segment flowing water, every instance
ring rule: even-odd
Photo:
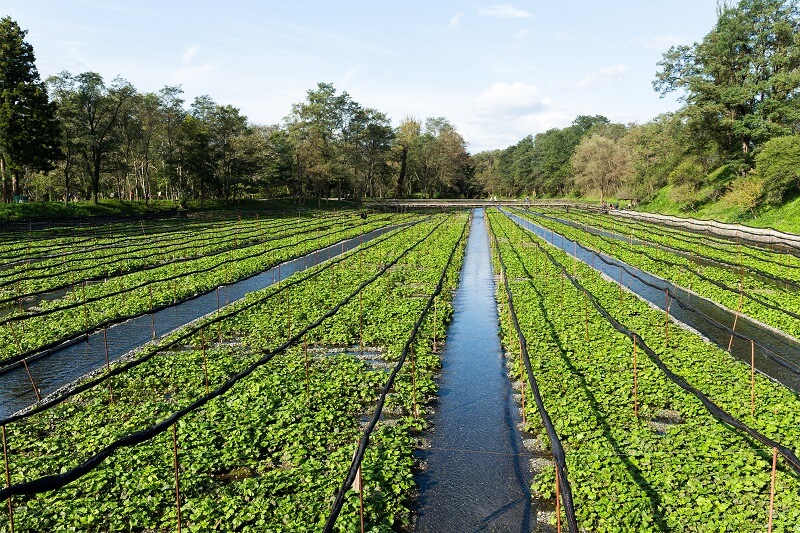
[[[454,300],[454,316],[447,333],[447,340],[442,356],[443,364],[438,407],[433,419],[430,447],[418,452],[418,456],[428,467],[416,477],[420,489],[416,530],[420,532],[471,532],[475,531],[526,532],[531,531],[530,454],[525,452],[517,425],[520,421],[518,409],[513,399],[513,390],[506,373],[499,335],[495,286],[489,250],[489,239],[481,208],[474,213],[457,291]]]
[[[663,310],[667,304],[664,290],[669,289],[695,309],[685,309],[674,303],[669,306],[670,316],[698,331],[723,350],[727,350],[731,335],[724,327],[731,328],[736,319],[735,331],[753,340],[765,349],[755,346],[755,365],[757,370],[777,381],[796,392],[800,392],[800,375],[788,367],[800,365],[800,344],[790,336],[774,330],[743,315],[736,317],[736,313],[666,281],[604,254],[600,254],[610,265],[594,257],[594,253],[577,246],[573,241],[509,212],[504,212],[516,223],[611,278],[645,300]],[[751,360],[751,345],[749,341],[733,337],[730,354],[749,365]],[[784,359],[789,365],[782,364],[770,356],[766,350]],[[658,288],[652,287],[625,272],[622,267]],[[705,320],[702,315],[713,321]]]
[[[388,226],[316,251],[235,283],[220,287],[216,290],[153,313],[149,313],[108,328],[107,333],[108,358],[112,362],[158,337],[163,336],[226,305],[242,298],[252,292],[265,288],[295,273],[314,266],[401,226]],[[71,341],[53,350],[47,355],[27,361],[31,375],[43,398],[106,364],[106,345],[103,330],[88,336],[85,340]],[[0,372],[0,418],[4,418],[37,402],[30,378],[23,366],[18,365]]]

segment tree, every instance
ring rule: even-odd
[[[388,169],[387,160],[394,135],[389,119],[385,114],[370,108],[365,109],[357,106],[349,123],[347,135],[349,156],[353,169],[353,186],[363,198],[370,197],[383,196],[388,184],[384,183],[384,178],[388,178]]]
[[[89,175],[93,202],[98,203],[101,174],[107,170],[108,157],[120,142],[121,134],[119,125],[126,110],[126,106],[136,93],[132,85],[122,78],[115,78],[110,86],[106,86],[101,76],[93,72],[86,72],[74,76],[67,71],[47,80],[53,89],[58,106],[60,120],[76,138],[67,140],[76,148]]]
[[[398,177],[396,183],[394,197],[401,198],[409,194],[410,190],[408,177],[410,168],[417,168],[411,161],[417,156],[416,149],[419,145],[422,128],[420,121],[407,115],[398,126],[395,132],[395,151],[399,151],[397,158],[399,165]]]
[[[7,201],[20,192],[20,180],[26,168],[45,171],[53,168],[53,162],[59,158],[59,134],[55,105],[49,100],[45,85],[41,81],[37,70],[32,46],[24,40],[26,33],[8,16],[0,19],[0,178],[3,184],[2,196]]]
[[[422,145],[420,162],[422,167],[421,172],[421,188],[428,197],[434,197],[464,193],[464,180],[471,167],[465,141],[450,122],[445,117],[435,117],[426,119],[424,133],[421,137]]]
[[[722,5],[716,26],[702,41],[691,46],[672,47],[663,57],[653,88],[663,95],[681,89],[686,104],[685,113],[693,129],[700,136],[707,132],[730,158],[742,160],[745,165],[749,164],[751,150],[771,138],[796,132],[800,123],[800,17],[796,0],[742,0],[734,6]]]
[[[187,113],[183,108],[184,101],[181,96],[183,92],[180,86],[166,86],[159,91],[159,105],[161,112],[161,128],[159,138],[159,146],[160,174],[167,182],[172,190],[183,199],[188,192],[181,161],[179,140],[180,136],[180,130]]]
[[[790,195],[800,193],[800,135],[791,135],[772,139],[764,144],[761,149],[755,157],[756,164],[755,171],[756,175],[763,183],[763,192],[765,201],[770,204],[779,204],[786,200]]]
[[[687,152],[687,145],[691,142],[687,138],[687,129],[680,117],[675,114],[664,114],[645,124],[632,126],[624,139],[630,158],[629,171],[622,181],[627,194],[640,198],[652,197],[658,189],[666,184],[670,174],[679,164]]]
[[[285,120],[294,148],[295,160],[293,166],[295,173],[295,190],[297,195],[303,197],[307,192],[318,196],[328,196],[331,191],[335,189],[338,197],[344,195],[344,186],[348,181],[345,171],[347,167],[343,147],[345,128],[355,104],[346,92],[338,94],[332,84],[318,83],[316,90],[309,90],[305,101],[292,105],[292,112]]]
[[[618,187],[627,171],[628,161],[628,154],[623,143],[619,140],[600,135],[589,135],[584,137],[576,148],[572,160],[572,165],[575,170],[575,184],[583,194],[599,190],[601,203],[606,195],[611,194]]]

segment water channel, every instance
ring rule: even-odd
[[[533,456],[525,451],[517,427],[519,415],[512,388],[506,373],[499,335],[494,279],[489,250],[489,239],[481,208],[474,212],[457,291],[454,300],[454,314],[443,353],[438,407],[434,417],[429,447],[416,453],[428,466],[416,479],[420,490],[416,532],[471,532],[475,531],[530,532],[532,522],[529,460]]]
[[[735,312],[729,310],[658,277],[645,272],[604,254],[599,254],[608,264],[594,257],[594,253],[578,246],[571,240],[507,211],[502,211],[510,218],[521,226],[611,278],[642,298],[663,310],[666,304],[664,290],[669,289],[695,309],[686,309],[674,303],[670,307],[670,316],[698,331],[723,350],[727,350],[731,335],[721,324],[730,328],[734,324]],[[759,345],[787,361],[789,365],[800,366],[800,343],[788,336],[740,314],[736,322],[736,332],[754,340]],[[800,374],[777,361],[757,346],[755,350],[755,365],[757,370],[796,392],[800,392]],[[749,365],[751,356],[751,343],[747,340],[734,337],[731,348],[731,355]],[[622,271],[620,267],[624,267],[656,288]],[[717,324],[704,319],[703,315]]]
[[[266,271],[156,312],[146,314],[108,328],[107,333],[108,357],[112,362],[151,341],[167,334],[226,305],[242,298],[252,292],[265,288],[298,272],[314,266],[406,224],[378,228],[359,237],[344,240],[296,259],[282,263]],[[78,342],[69,342],[51,351],[49,355],[29,360],[28,364],[31,374],[43,398],[106,364],[106,345],[103,331],[99,331]],[[0,418],[5,418],[18,411],[36,403],[36,396],[25,368],[19,365],[0,372]]]
[[[711,266],[723,269],[738,275],[739,267],[735,265],[700,256],[684,250],[649,241],[644,241],[632,235],[628,236],[589,226],[580,222],[553,216],[538,212],[534,212],[535,215],[544,218],[581,230],[594,235],[628,243],[666,251],[686,259],[700,266]],[[779,279],[747,268],[748,275],[768,285],[795,292],[800,291],[800,284],[790,280]]]

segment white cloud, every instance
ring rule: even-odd
[[[478,96],[475,101],[477,113],[484,116],[503,116],[527,114],[540,111],[548,105],[549,101],[541,95],[537,86],[533,84],[525,84],[520,82],[510,83],[499,82],[494,84]]]
[[[577,84],[577,87],[584,89],[594,87],[600,84],[607,83],[616,83],[622,81],[626,76],[629,69],[627,65],[621,64],[615,64],[591,73],[586,74]]]
[[[185,50],[181,56],[181,61],[182,65],[187,66],[191,64],[199,49],[199,45],[192,45]]]
[[[551,100],[543,95],[537,85],[518,82],[511,83],[499,82],[492,85],[475,98],[472,111],[464,116],[462,132],[469,143],[470,152],[474,153],[488,149],[503,148],[514,144],[527,135],[532,135],[556,127],[564,127],[570,124],[574,115],[568,110],[557,108]]]
[[[197,65],[193,64],[201,47],[196,44],[185,49],[181,55],[180,60],[181,66],[177,70],[173,71],[169,77],[169,83],[174,84],[180,84],[190,87],[208,80],[209,76],[216,68],[214,64],[209,62]]]
[[[480,15],[496,18],[526,18],[532,15],[528,12],[509,4],[499,4],[486,8],[477,9]]]
[[[461,24],[461,21],[464,15],[464,12],[459,12],[450,19],[449,23],[449,27],[452,29],[456,29],[460,28]]]
[[[335,86],[348,87],[364,69],[364,65],[356,65],[343,73],[338,82]]]

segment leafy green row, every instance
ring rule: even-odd
[[[517,308],[542,396],[564,445],[579,525],[587,531],[754,531],[762,529],[767,520],[772,453],[713,418],[697,400],[666,378],[655,365],[640,352],[637,364],[638,416],[634,416],[632,342],[609,325],[536,247],[535,238],[501,214],[489,215],[498,236]],[[581,281],[611,314],[644,337],[670,367],[722,406],[771,437],[796,450],[800,444],[795,416],[800,403],[796,395],[758,375],[756,381],[757,417],[749,417],[749,369],[692,334],[673,327],[670,331],[670,348],[663,347],[664,315],[627,293],[620,304],[620,289],[584,264],[575,264],[568,255],[550,246],[549,251],[572,272],[576,267]],[[775,506],[775,531],[792,531],[800,518],[797,495],[800,483],[790,471],[779,469]],[[545,498],[553,495],[554,473],[546,468],[534,481],[534,489]],[[528,422],[541,439],[547,439],[532,406],[528,406]],[[501,312],[504,339],[513,339],[514,333]],[[505,341],[513,354],[515,341]]]
[[[376,218],[361,226],[345,226],[314,238],[308,238],[299,241],[293,236],[275,240],[263,246],[263,254],[247,250],[232,250],[220,258],[212,257],[141,272],[122,277],[108,283],[81,287],[71,295],[72,303],[78,305],[43,316],[26,318],[23,322],[5,324],[0,330],[0,357],[7,358],[20,353],[30,352],[57,340],[67,338],[112,320],[139,314],[209,291],[218,286],[231,283],[270,268],[277,264],[306,254],[319,248],[396,221],[408,220],[406,215],[395,215],[388,219]],[[42,303],[43,310],[61,305],[57,302]],[[109,292],[118,294],[104,297]]]
[[[436,220],[403,230],[368,251],[352,253],[346,261],[287,291],[271,287],[276,296],[200,334],[184,348],[167,352],[114,380],[115,404],[109,405],[109,392],[101,387],[9,428],[12,482],[67,468],[113,438],[156,421],[204,392],[206,366],[211,389],[317,317],[420,237],[434,229],[428,241],[413,248],[404,258],[305,339],[309,352],[308,396],[306,390],[304,345],[297,346],[272,360],[222,396],[182,419],[177,425],[183,525],[187,530],[308,531],[327,516],[328,504],[350,460],[359,432],[359,419],[369,410],[385,374],[354,355],[359,347],[335,355],[328,351],[333,346],[382,346],[387,361],[396,358],[421,307],[418,294],[432,291],[447,255],[459,242],[465,216],[453,218],[436,227],[445,217],[440,215]],[[171,435],[167,435],[131,449],[123,449],[97,469],[61,491],[14,501],[17,531],[171,529],[175,522]],[[380,424],[364,460],[365,512],[372,530],[385,531],[408,522],[414,428],[423,424],[411,416],[414,388],[408,368],[400,376],[391,402],[400,418]],[[443,300],[438,307],[437,321],[428,320],[416,344],[416,391],[420,404],[435,388],[432,373],[439,361],[431,349],[434,326],[440,339],[450,308]],[[349,497],[339,525],[341,531],[352,531],[357,519],[357,497]],[[451,266],[450,287],[457,281],[458,265]],[[0,515],[0,530],[8,526]]]
[[[89,252],[83,257],[72,256],[68,261],[41,262],[29,269],[27,264],[21,266],[18,271],[13,270],[6,272],[9,277],[1,283],[0,298],[6,300],[36,295],[48,290],[69,289],[85,281],[113,281],[118,277],[177,263],[182,264],[215,256],[219,258],[227,252],[236,251],[242,253],[249,249],[257,253],[267,247],[270,241],[287,238],[294,235],[298,241],[306,236],[328,231],[332,228],[358,225],[362,222],[357,216],[345,217],[328,217],[303,221],[302,226],[292,219],[279,224],[260,225],[247,231],[242,230],[239,223],[232,224],[220,237],[205,237],[201,239],[191,239],[185,236],[176,242],[144,243],[145,249],[149,253],[140,254],[140,247],[115,251],[114,260]]]
[[[728,270],[712,266],[698,267],[689,260],[664,250],[649,248],[646,252],[642,247],[588,233],[579,229],[541,217],[526,215],[534,222],[578,242],[666,280],[679,287],[693,291],[734,311],[738,310],[741,298],[741,312],[746,315],[783,331],[800,339],[800,320],[786,313],[800,314],[800,301],[795,293],[765,283],[751,277],[745,278],[741,291],[739,291],[740,277]]]
[[[750,246],[730,240],[719,239],[686,231],[670,229],[651,223],[612,216],[607,214],[582,212],[574,210],[570,212],[546,210],[547,214],[613,233],[624,239],[659,244],[701,259],[709,259],[715,261],[721,261],[738,270],[739,265],[750,271],[760,270],[779,279],[783,279],[795,282],[800,281],[798,270],[800,266],[800,258],[787,253],[777,253],[762,247]]]

